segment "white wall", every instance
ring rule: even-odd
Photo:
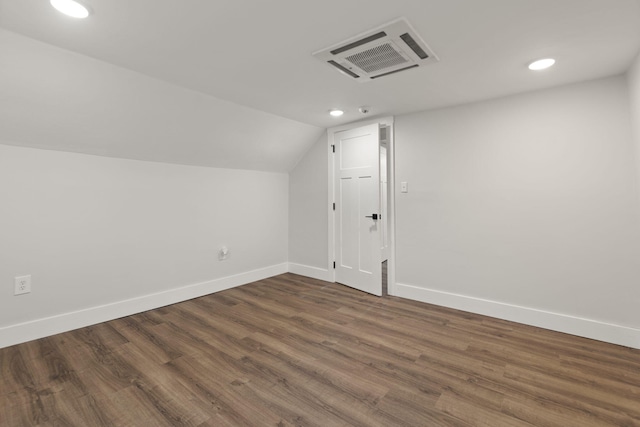
[[[396,117],[396,184],[408,180],[410,192],[402,195],[396,187],[397,281],[400,295],[601,339],[640,347],[640,240],[635,168],[628,102],[628,88],[622,76],[463,106]]]
[[[0,145],[0,347],[80,326],[190,298],[286,271],[288,237],[288,174],[164,164]],[[13,277],[32,274],[32,293],[13,297]],[[223,244],[231,250],[230,259],[220,262],[216,254]]]
[[[325,132],[290,173],[289,204],[289,259],[291,271],[322,279],[329,280],[328,271],[328,237],[327,233],[328,225],[327,207],[328,199],[328,173],[327,164],[328,160],[327,137]]]

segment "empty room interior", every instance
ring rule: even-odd
[[[640,0],[270,0],[77,0],[0,0],[0,426],[402,426],[567,427],[640,426]]]

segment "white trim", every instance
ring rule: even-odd
[[[147,295],[112,303],[25,322],[0,328],[0,348],[9,346],[100,323],[169,305],[228,289],[271,277],[288,272],[288,263],[283,263],[235,275]]]
[[[329,282],[332,282],[333,276],[329,270],[311,266],[294,263],[289,262],[289,272],[291,273]]]
[[[360,121],[352,122],[343,125],[332,127],[327,129],[327,134],[334,134],[339,132],[377,123],[392,126],[394,122],[394,116],[386,116],[384,117],[378,117]],[[333,140],[332,136],[329,140],[329,145]]]
[[[488,300],[397,283],[395,289],[395,295],[401,297],[432,304],[515,322],[619,345],[640,349],[640,330],[624,326],[583,318]]]
[[[334,283],[335,283],[335,274],[334,263],[336,258],[335,255],[335,246],[334,241],[335,237],[335,211],[332,209],[335,202],[335,190],[333,185],[334,177],[335,157],[333,149],[334,132],[327,130],[328,139],[328,143],[327,147],[328,151],[328,159],[327,163],[328,171],[328,199],[327,203],[328,211],[328,248],[327,269],[329,273],[328,281]]]
[[[395,246],[395,135],[395,116],[384,116],[350,123],[334,127],[327,129],[328,169],[328,217],[329,221],[328,232],[328,265],[329,277],[326,281],[335,282],[335,271],[333,267],[333,263],[335,259],[335,213],[331,205],[335,202],[335,183],[334,158],[332,148],[334,141],[334,136],[336,133],[375,123],[383,125],[389,126],[390,130],[388,152],[390,164],[388,174],[389,185],[390,211],[389,213],[391,225],[389,228],[389,257],[387,267],[388,276],[387,287],[389,295],[395,295],[395,270],[396,259]]]
[[[389,156],[388,181],[389,188],[388,195],[390,205],[388,214],[389,216],[389,256],[387,264],[387,291],[388,295],[396,295],[396,226],[396,206],[395,183],[395,122],[394,117],[391,117],[387,124],[390,128],[388,149],[387,154]]]

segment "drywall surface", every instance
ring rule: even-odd
[[[328,157],[327,135],[324,133],[290,173],[289,204],[289,261],[296,264],[327,270],[328,238],[327,230],[328,226],[327,208],[328,198],[328,171],[327,167]]]
[[[473,301],[493,303],[628,328],[640,348],[640,255],[634,150],[631,130],[627,85],[622,76],[452,108],[396,117],[396,177],[397,283],[406,285],[412,295],[433,293]],[[399,185],[404,181],[409,182],[409,193],[401,194]]]
[[[212,167],[269,171],[287,173],[323,132],[320,128],[242,106],[180,87],[113,65],[55,47],[5,30],[0,29],[0,140],[7,144],[132,159]]]
[[[118,159],[37,149],[0,145],[0,328],[149,295],[280,265],[286,266],[288,238],[288,174],[280,173],[208,168]],[[32,293],[13,297],[14,276],[32,274]],[[218,261],[218,251],[224,245],[230,249],[230,257],[224,261]]]

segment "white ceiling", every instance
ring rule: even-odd
[[[254,163],[230,155],[229,166],[281,171],[290,169],[325,128],[363,118],[357,111],[359,105],[371,106],[373,115],[399,114],[491,98],[624,73],[640,48],[640,3],[636,0],[275,0],[108,0],[84,0],[95,12],[88,20],[79,21],[59,15],[45,0],[0,0],[0,26],[7,30],[81,55],[56,50],[7,32],[1,32],[4,48],[15,51],[13,60],[23,60],[9,76],[5,70],[0,90],[10,94],[24,107],[46,110],[47,102],[35,92],[30,100],[21,99],[27,83],[39,77],[35,70],[26,70],[25,87],[19,87],[26,67],[50,67],[53,56],[66,56],[55,61],[61,74],[68,68],[79,74],[93,96],[113,98],[126,80],[141,106],[154,105],[180,98],[180,105],[197,116],[175,124],[175,137],[183,126],[191,126],[190,137],[201,141],[188,149],[199,154],[185,154],[178,144],[166,149],[165,161],[220,166],[211,153],[224,148],[221,141],[213,142],[216,126],[207,123],[202,109],[194,110],[194,103],[208,104],[209,113],[227,111],[223,138],[246,151],[261,147],[257,141],[267,128],[291,138],[275,138],[270,143],[284,160],[265,159],[271,151],[263,152]],[[311,53],[404,15],[440,58],[440,62],[360,85],[313,58]],[[43,135],[28,135],[29,122],[9,107],[0,106],[3,114],[12,114],[21,125],[4,139],[37,141]],[[552,56],[559,61],[553,69],[535,74],[525,67],[533,59]],[[105,129],[103,138],[127,137],[125,132],[141,132],[143,137],[166,137],[164,129],[148,135],[131,122],[119,135]],[[229,140],[229,120],[252,134],[244,138]],[[79,68],[95,67],[94,77],[108,75],[104,89],[91,89],[91,84],[101,84]],[[151,158],[153,148],[142,143],[136,158]],[[340,120],[329,117],[326,112],[335,106],[347,112]],[[109,152],[108,142],[98,140],[94,143],[109,155],[132,157]],[[253,120],[237,118],[248,114],[264,120],[250,130]],[[82,145],[80,134],[58,133],[61,140],[73,134],[73,140]],[[142,114],[141,123],[147,126],[158,121]],[[88,111],[85,118],[97,126],[97,119]],[[162,113],[168,117],[176,112],[174,105]],[[28,59],[21,52],[28,45],[32,52]],[[113,108],[127,98],[113,100]],[[147,88],[138,94],[138,84]]]
[[[70,52],[0,29],[0,143],[131,159],[213,167],[288,172],[322,133],[323,129],[236,104],[147,77],[141,74]]]

